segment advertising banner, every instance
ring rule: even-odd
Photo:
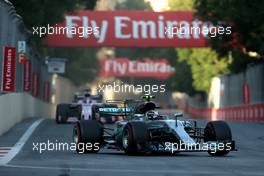
[[[19,63],[21,64],[25,64],[26,62],[26,42],[24,41],[18,41],[18,53]]]
[[[24,70],[23,81],[23,85],[24,91],[30,91],[31,89],[31,67],[32,61],[30,60],[26,60],[24,66]]]
[[[250,91],[249,86],[246,82],[243,86],[243,100],[244,104],[249,104],[250,102]]]
[[[47,102],[49,101],[50,93],[50,82],[49,81],[45,81],[44,86],[44,93],[43,100]]]
[[[15,58],[16,48],[12,47],[4,47],[3,52],[3,58],[2,67],[3,65],[2,71],[2,85],[1,87],[3,92],[14,92],[15,90]]]
[[[39,73],[33,72],[32,77],[32,95],[36,97],[39,95]]]
[[[24,41],[18,41],[18,53],[26,53],[26,42]]]
[[[130,60],[127,58],[117,58],[113,59],[109,59],[101,60],[100,63],[100,72],[99,76],[108,78],[109,77],[145,77],[161,79],[165,79],[169,77],[174,71],[174,68],[168,64],[168,60],[167,59],[163,59],[155,60],[148,58],[139,59],[135,60]]]
[[[47,33],[47,37],[44,39],[44,43],[49,46],[56,47],[87,47],[91,46],[96,47],[109,46],[116,47],[120,46],[125,47],[185,47],[207,47],[206,40],[208,34],[204,33],[204,29],[207,31],[211,24],[198,20],[191,11],[183,11],[175,12],[171,11],[165,12],[137,11],[79,11],[74,14],[66,14],[63,22],[52,26],[39,27],[34,29],[34,35],[44,36]],[[173,29],[179,29],[177,32]]]

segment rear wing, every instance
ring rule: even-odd
[[[107,107],[101,107],[103,108],[99,108],[99,114],[105,115],[120,116],[125,116],[132,112],[132,109],[130,108],[125,107],[125,108],[108,107]]]

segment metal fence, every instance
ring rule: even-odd
[[[197,96],[186,98],[186,103],[196,108],[216,108],[237,107],[243,105],[249,105],[264,104],[264,63],[257,63],[259,64],[249,65],[245,71],[237,74],[223,75],[213,78],[220,81],[212,81],[211,86],[211,90],[209,94],[208,100],[206,99],[197,98]]]
[[[199,101],[199,98],[193,97],[184,96],[178,100],[178,107],[183,110],[194,118],[201,118],[209,120],[229,120],[252,121],[264,121],[264,63],[260,63],[262,64],[249,65],[245,71],[238,74],[228,75],[223,75],[219,77],[214,77],[211,84],[211,89],[209,94],[208,101]]]
[[[9,1],[5,0],[0,0],[0,57],[0,78],[2,79],[3,69],[3,47],[15,47],[16,49],[15,77],[15,92],[23,92],[24,90],[23,85],[24,65],[19,63],[17,51],[18,41],[26,41],[26,59],[31,60],[32,64],[31,67],[31,90],[27,92],[30,93],[37,97],[43,99],[45,92],[45,83],[50,83],[51,76],[48,72],[45,64],[38,54],[36,50],[32,44],[28,42],[31,32],[27,30],[25,26],[21,17],[17,14],[13,5]],[[35,90],[35,93],[32,93],[33,85],[33,74],[37,74],[37,90]],[[0,95],[5,93],[0,91]],[[3,83],[1,79],[0,86]]]
[[[238,73],[240,74],[228,75],[220,76],[222,90],[222,94],[220,98],[220,107],[228,106],[239,105],[243,104],[243,86],[245,82],[245,78],[244,73]]]
[[[264,103],[264,63],[258,65],[249,67],[246,72],[246,81],[249,86],[250,90],[250,103],[254,103],[255,104],[260,103]]]
[[[250,65],[245,71],[238,74],[232,75],[225,75],[220,77],[221,83],[222,88],[223,86],[223,95],[221,95],[220,102],[220,107],[239,106],[239,105],[248,104],[255,104],[264,103],[264,64],[259,64],[255,65]]]

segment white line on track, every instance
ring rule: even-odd
[[[9,165],[9,164],[4,167],[16,168],[33,169],[40,169],[53,170],[57,170],[68,169],[71,171],[79,171],[102,172],[107,172],[126,173],[175,173],[182,174],[189,173],[189,171],[185,170],[174,170],[168,169],[164,170],[146,169],[142,170],[132,169],[115,169],[103,168],[105,169],[99,168],[87,168],[71,167],[47,166],[38,166],[20,165]],[[220,174],[224,174],[227,172],[221,171],[214,171],[214,172],[203,170],[205,171],[196,171],[196,173],[203,174],[208,174],[215,173]]]
[[[220,175],[224,175],[231,174],[227,171],[214,171],[200,170],[196,170],[193,172],[189,170],[181,169],[160,169],[162,170],[150,169],[139,170],[133,169],[113,169],[103,168],[105,169],[99,168],[80,168],[76,167],[72,168],[70,167],[66,167],[40,166],[17,165],[6,165],[5,167],[15,168],[24,169],[35,169],[40,170],[38,169],[51,170],[57,170],[59,171],[63,169],[66,169],[70,171],[77,171],[94,172],[98,172],[103,173],[101,172],[114,173],[132,173],[139,174],[137,173],[144,174],[166,174],[164,173],[171,174],[179,174],[198,175],[216,175],[214,174]],[[236,172],[236,174],[248,176],[248,175],[263,176],[263,171],[244,171],[242,172]]]
[[[7,165],[20,151],[31,135],[37,127],[43,120],[44,119],[40,119],[36,121],[27,129],[27,130],[19,140],[12,148],[5,157],[1,158],[0,162],[0,166]]]

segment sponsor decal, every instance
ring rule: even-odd
[[[2,81],[2,91],[5,92],[14,92],[15,90],[15,58],[16,48],[12,47],[4,47],[3,55],[3,59],[2,66],[3,64]]]
[[[132,109],[128,108],[99,108],[99,112],[112,113],[121,113],[128,112],[132,112]]]

